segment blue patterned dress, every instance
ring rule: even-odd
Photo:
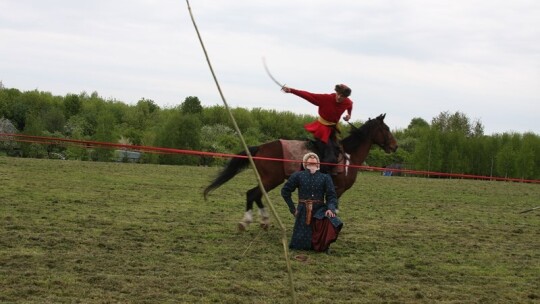
[[[337,195],[330,175],[322,173],[318,171],[312,174],[309,170],[302,170],[292,174],[281,190],[281,194],[288,206],[290,211],[293,215],[297,209],[292,199],[292,193],[298,188],[298,196],[299,200],[313,200],[326,201],[326,204],[322,203],[313,205],[312,216],[313,219],[310,225],[306,225],[306,215],[307,211],[304,204],[298,204],[298,211],[289,248],[301,250],[310,250],[314,249],[312,243],[312,235],[316,222],[326,218],[336,230],[335,238],[329,242],[335,241],[338,232],[340,231],[343,224],[338,217],[329,218],[325,216],[325,212],[329,209],[335,213],[337,201]]]

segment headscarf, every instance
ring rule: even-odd
[[[309,152],[303,156],[303,164],[305,169],[308,169],[308,166],[316,165],[316,169],[312,171],[313,170],[309,170],[313,173],[318,170],[320,169],[320,161],[318,155],[312,152]],[[314,156],[316,159],[317,163],[315,164],[308,164],[307,162],[310,156]]]

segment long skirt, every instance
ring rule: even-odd
[[[330,244],[336,241],[339,233],[343,225],[342,224],[336,227],[331,223],[329,219],[325,217],[321,220],[317,219],[312,224],[312,246],[313,250],[321,252],[326,250],[329,248]]]
[[[336,217],[331,220],[325,216],[323,219],[312,218],[312,221],[310,225],[306,225],[305,216],[299,215],[294,226],[291,240],[289,246],[290,249],[324,251],[328,249],[331,243],[335,242],[343,225]],[[335,225],[331,223],[334,221]]]

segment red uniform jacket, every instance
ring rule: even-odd
[[[331,123],[337,124],[345,111],[347,111],[349,115],[351,115],[353,102],[349,98],[345,98],[340,104],[336,102],[336,93],[328,94],[316,94],[305,91],[290,89],[290,92],[304,99],[317,106],[318,106],[318,113],[321,118]],[[332,131],[333,125],[328,126],[322,123],[318,120],[315,121],[304,126],[307,131],[313,134],[315,138],[327,143]]]

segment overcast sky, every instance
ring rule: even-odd
[[[387,112],[386,122],[392,129],[404,129],[415,116],[430,121],[443,111],[462,112],[472,120],[481,120],[487,134],[507,132],[533,132],[540,135],[540,0],[470,0],[436,1],[427,0],[379,1],[355,0],[343,1],[311,0],[293,1],[275,0],[271,1],[239,0],[231,1],[191,0],[191,7],[226,100],[230,107],[260,108],[316,115],[316,107],[294,95],[282,93],[266,74],[262,62],[264,56],[275,78],[291,87],[318,93],[330,93],[336,83],[345,83],[352,88],[351,99],[355,102],[352,119],[364,121]],[[134,104],[143,97],[154,101],[162,107],[172,107],[182,103],[187,96],[197,96],[204,106],[223,105],[210,72],[184,0],[94,0],[90,1],[56,0],[0,0],[0,81],[8,88],[47,91],[55,95],[97,91],[101,97]]]

